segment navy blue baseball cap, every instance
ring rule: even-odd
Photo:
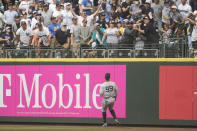
[[[106,73],[105,75],[105,79],[108,80],[110,79],[110,73]]]

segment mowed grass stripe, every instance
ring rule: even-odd
[[[114,128],[107,127],[109,128],[92,128],[94,127],[88,128],[68,128],[64,127],[66,128],[62,127],[55,128],[51,127],[53,128],[47,127],[48,128],[44,127],[0,127],[0,131],[160,131],[158,130],[148,130],[132,129],[127,129],[118,127],[117,129],[113,127]]]

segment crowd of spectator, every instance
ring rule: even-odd
[[[28,48],[31,47],[36,49],[45,48],[52,49],[56,48],[65,49],[71,49],[72,53],[79,52],[81,48],[115,48],[119,47],[128,48],[156,48],[161,39],[166,43],[170,41],[169,38],[183,38],[187,39],[188,48],[194,48],[197,43],[197,0],[18,0],[0,0],[0,50],[5,48],[18,49]]]

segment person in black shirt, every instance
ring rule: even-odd
[[[190,0],[190,4],[192,8],[192,12],[193,11],[197,10],[197,1],[195,0]]]
[[[128,22],[126,25],[126,29],[125,27],[124,31],[120,44],[124,45],[122,46],[129,48],[127,47],[132,47],[135,37],[137,34],[135,33],[137,33],[133,28],[133,23],[132,22]]]
[[[152,48],[156,47],[156,43],[157,45],[159,41],[159,34],[157,33],[153,23],[154,23],[153,19],[150,19],[150,18],[146,16],[146,17],[143,18],[143,22],[142,23],[144,24],[140,24],[142,25],[138,27],[140,28],[135,28],[139,33],[143,34],[146,38],[145,44],[145,48]]]
[[[146,14],[148,16],[149,15],[153,15],[154,11],[151,7],[151,0],[146,0],[145,4],[139,7],[142,9],[142,14]]]
[[[78,15],[80,15],[79,10],[80,10],[79,7],[79,0],[72,0],[68,3],[72,3],[72,7],[74,12]]]
[[[67,24],[63,22],[61,25],[60,29],[57,30],[55,34],[56,42],[57,40],[56,46],[62,48],[60,47],[67,49],[69,48],[70,42],[70,30],[67,29]]]
[[[129,12],[131,3],[130,0],[126,0],[126,1],[122,3],[121,8],[122,11],[121,16],[123,19],[127,19],[131,17],[130,16]]]
[[[106,29],[108,27],[106,22],[105,19],[105,14],[103,13],[102,12],[99,16],[99,20],[95,23],[99,23],[101,25],[99,26]]]

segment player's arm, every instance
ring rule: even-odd
[[[100,96],[103,96],[103,87],[101,85],[99,92]]]
[[[115,85],[115,100],[116,100],[118,93],[118,88],[116,84]]]

